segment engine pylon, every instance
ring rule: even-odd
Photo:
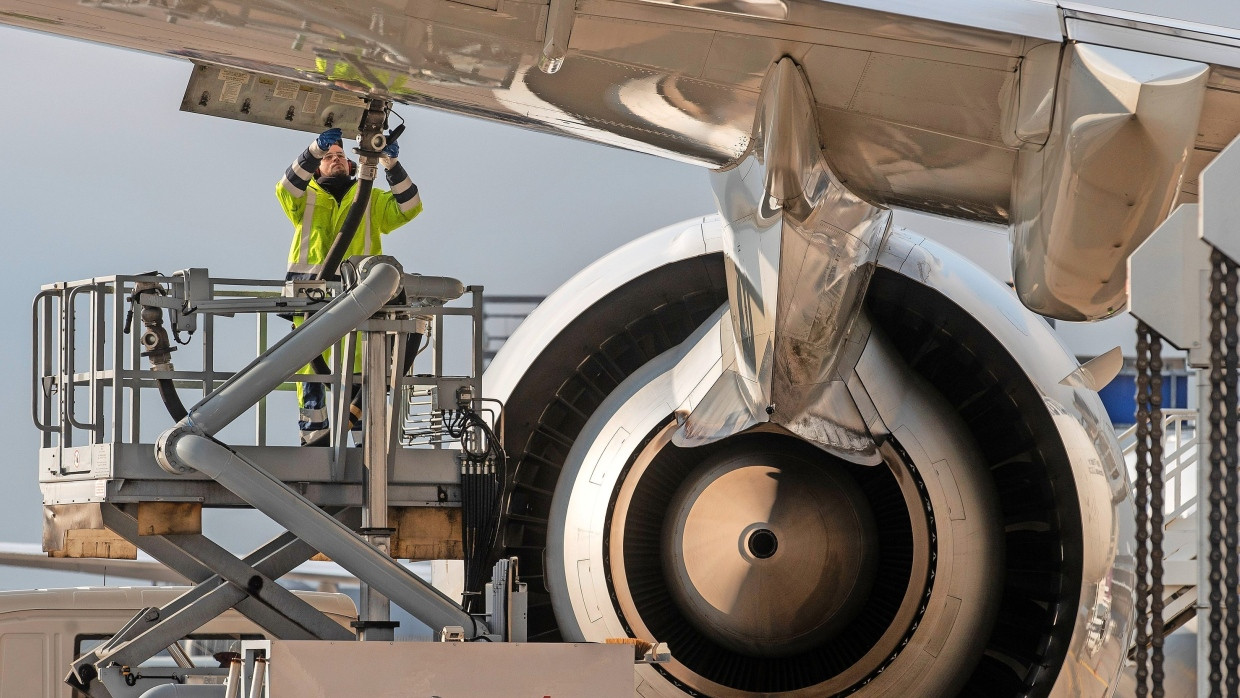
[[[878,251],[890,227],[891,210],[868,203],[848,190],[833,173],[824,157],[809,83],[793,59],[787,56],[774,63],[764,80],[749,148],[737,164],[713,174],[712,181],[722,216],[730,321],[717,333],[721,351],[719,378],[702,394],[676,410],[681,425],[673,440],[679,447],[709,444],[763,423],[772,423],[846,460],[871,465],[881,461],[868,421],[847,386],[865,337],[864,324],[856,322]]]

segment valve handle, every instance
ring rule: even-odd
[[[390,144],[395,142],[404,131],[406,127],[403,123],[394,128],[387,137],[387,143]]]

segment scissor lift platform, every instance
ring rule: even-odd
[[[40,483],[45,505],[62,505],[89,502],[134,503],[145,501],[195,502],[207,507],[229,507],[248,506],[242,499],[202,473],[176,475],[163,470],[156,461],[154,443],[103,443],[64,449],[48,448],[40,452]],[[256,463],[276,479],[295,485],[303,496],[319,506],[361,506],[363,502],[363,455],[360,448],[346,448],[342,466],[330,447],[274,446],[233,446],[234,451]],[[460,472],[459,451],[450,449],[400,449],[395,452],[389,479],[389,507],[460,507]],[[60,462],[68,460],[79,470],[61,475]]]
[[[496,465],[481,444],[495,443],[499,410],[487,410],[481,399],[482,291],[451,279],[405,274],[395,260],[382,256],[351,260],[340,282],[283,282],[211,278],[200,268],[163,275],[114,276],[45,286],[34,307],[33,417],[42,434],[38,476],[45,503],[44,547],[51,555],[128,557],[139,547],[195,583],[193,589],[161,609],[144,609],[108,642],[76,660],[69,681],[85,691],[107,668],[135,665],[226,609],[235,607],[276,638],[287,640],[391,639],[390,599],[433,628],[458,628],[465,638],[490,634],[486,625],[393,560],[460,558],[467,546],[462,524],[462,492],[488,492],[475,486],[479,477],[497,483]],[[359,578],[364,593],[355,635],[275,584],[277,578],[320,551]],[[326,446],[274,446],[268,441],[267,402],[273,391],[293,389],[298,382],[328,384],[330,436]],[[202,507],[255,507],[288,531],[241,558],[201,534]],[[255,316],[254,347],[236,372],[218,371],[217,317]],[[465,376],[444,375],[444,319],[463,315],[472,328],[469,369]],[[225,444],[218,435],[246,413],[254,415],[253,439],[247,444]],[[269,347],[270,315],[300,313],[305,320]],[[349,416],[361,412],[364,446],[349,446]],[[331,371],[297,372],[333,346]],[[163,321],[166,311],[173,339],[185,346],[174,371]],[[179,392],[189,389],[203,396],[192,408],[180,406]],[[420,374],[415,353],[424,336],[431,351]],[[468,415],[473,431],[444,419],[445,415]],[[448,305],[467,292],[473,297],[470,305]],[[157,388],[168,410],[152,405]],[[186,371],[184,357],[197,365]]]

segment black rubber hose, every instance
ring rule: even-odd
[[[321,270],[314,276],[314,280],[337,280],[339,268],[368,206],[371,192],[373,188],[373,180],[361,178],[355,198],[343,223],[341,229],[329,250]],[[330,373],[330,369],[322,356],[316,356],[311,365],[315,374],[326,375]],[[310,446],[327,445],[330,436],[326,434],[303,445]]]
[[[187,416],[187,411],[176,390],[172,379],[157,379],[158,390],[162,401],[169,414],[175,422],[179,422]]]
[[[334,280],[338,279],[339,268],[360,224],[369,203],[369,199],[373,188],[373,180],[361,178],[355,198],[343,223],[340,231],[329,250],[320,272],[314,279],[319,280]]]
[[[405,376],[409,374],[418,353],[421,347],[424,335],[417,333],[411,333],[405,349],[405,353],[402,358],[400,375]]]

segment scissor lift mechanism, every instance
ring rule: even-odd
[[[173,276],[116,276],[46,286],[34,302],[34,419],[42,435],[39,478],[45,505],[44,548],[53,555],[117,557],[140,548],[190,580],[194,588],[163,608],[143,609],[107,643],[74,661],[69,682],[87,692],[101,682],[112,696],[135,695],[170,678],[149,672],[140,680],[129,670],[229,608],[236,608],[277,639],[392,639],[389,599],[434,629],[459,628],[463,639],[500,635],[393,559],[393,546],[405,552],[418,524],[430,520],[451,523],[460,506],[460,451],[446,447],[434,414],[420,416],[422,448],[400,448],[408,394],[431,394],[433,406],[481,409],[482,290],[449,279],[406,274],[390,256],[355,259],[343,283],[289,284],[289,298],[282,282],[210,279],[204,270],[185,270]],[[267,446],[267,397],[291,381],[330,383],[332,439],[327,447]],[[361,580],[363,593],[356,636],[279,586],[275,580],[320,551]],[[126,311],[137,284],[156,284],[163,292],[141,295],[136,303],[168,309],[174,334],[199,328],[203,366],[198,371],[145,369],[137,330],[127,334]],[[254,507],[288,530],[244,557],[237,557],[200,533],[203,507]],[[215,316],[255,313],[259,355],[234,374],[216,370]],[[203,398],[180,421],[141,419],[142,393],[150,394],[160,378],[200,390]],[[473,326],[471,374],[445,377],[443,317],[465,315]],[[350,385],[358,380],[339,357],[352,357],[361,334],[364,448],[346,448]],[[432,373],[407,378],[399,368],[409,335],[428,331],[433,341]],[[251,410],[256,420],[255,444],[232,446],[218,440],[220,431]],[[303,312],[306,322],[267,348],[269,314]],[[335,345],[332,375],[298,375],[295,371]],[[423,543],[424,557],[459,557],[459,542],[441,537]],[[76,344],[79,305],[88,307],[85,353]],[[142,428],[160,420],[165,428],[152,443]],[[473,296],[469,307],[445,306],[467,291]]]

